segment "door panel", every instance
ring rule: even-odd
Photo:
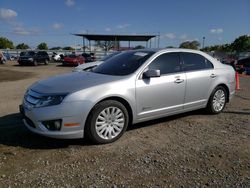
[[[214,70],[204,70],[202,71],[187,72],[186,75],[187,80],[186,89],[186,93],[185,97],[184,108],[190,108],[202,106],[206,105],[209,95],[210,88],[212,81],[213,78],[209,77],[212,75],[213,71]]]
[[[186,52],[182,52],[181,54],[180,52],[182,63],[183,61],[183,68],[186,72],[186,77],[187,81],[186,88],[186,92],[184,105],[184,109],[188,109],[188,108],[192,109],[204,107],[207,103],[207,101],[209,97],[209,93],[212,81],[217,77],[214,73],[213,64],[209,61],[203,56],[199,54]]]
[[[186,78],[185,73],[176,73],[178,74],[165,75],[155,78],[136,80],[136,93],[137,109],[138,119],[148,119],[177,111],[182,110],[184,101],[185,92]]]

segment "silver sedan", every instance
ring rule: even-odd
[[[104,62],[89,72],[75,72],[57,76],[44,80],[39,81],[28,88],[23,100],[20,110],[24,116],[24,123],[31,131],[45,136],[57,138],[81,138],[86,136],[96,143],[109,143],[118,139],[125,131],[128,125],[198,109],[206,108],[209,113],[215,114],[220,113],[231,99],[235,92],[235,72],[232,67],[221,63],[210,56],[200,51],[181,49],[169,49],[155,50],[149,49],[123,52]]]

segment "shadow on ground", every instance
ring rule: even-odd
[[[32,149],[48,149],[65,148],[71,145],[88,146],[93,144],[87,139],[71,139],[73,140],[56,139],[45,137],[35,134],[29,131],[24,125],[22,121],[22,116],[19,112],[14,114],[7,115],[0,118],[0,144],[4,145],[18,147],[16,146]],[[195,111],[191,112],[159,119],[131,125],[128,127],[127,131],[133,131],[133,130],[155,125],[155,124],[162,123],[174,120],[183,117],[191,115],[200,115],[205,114],[201,111]]]
[[[41,136],[40,136],[29,131],[24,125],[22,121],[22,115],[18,113],[14,113],[16,114],[5,115],[7,116],[0,117],[0,145],[14,146],[15,147],[17,146],[32,149],[46,149],[65,148],[71,145],[90,145],[90,141],[81,139],[66,140],[54,139]]]

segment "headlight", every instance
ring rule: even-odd
[[[39,101],[35,106],[36,107],[42,107],[56,105],[60,104],[62,102],[66,95],[53,95],[51,96],[46,96],[42,97]]]
[[[28,58],[29,61],[33,61],[33,58]]]

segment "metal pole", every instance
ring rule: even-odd
[[[205,43],[205,37],[203,37],[202,49],[204,49]]]
[[[83,36],[83,50],[85,54],[85,38]]]
[[[89,39],[89,50],[91,54],[91,41]]]
[[[158,49],[160,45],[160,32],[158,32]]]

